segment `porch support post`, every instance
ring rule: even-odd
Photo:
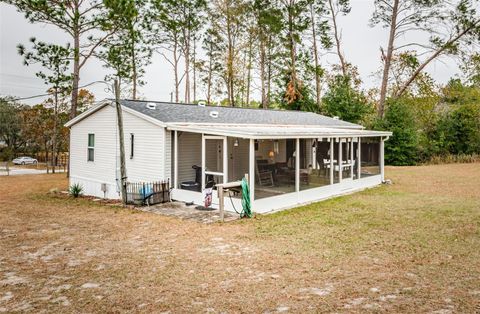
[[[295,159],[295,191],[298,192],[300,191],[300,139],[298,138],[296,138],[296,142]]]
[[[255,190],[255,144],[254,139],[250,139],[249,146],[249,174],[248,181],[249,179],[250,197],[250,203],[253,209],[254,196]]]
[[[342,140],[340,137],[339,142],[338,155],[337,159],[337,163],[339,167],[339,182],[343,181],[342,180],[343,171],[343,167],[342,147]]]
[[[225,183],[229,182],[228,179],[228,146],[227,137],[225,136],[223,140],[223,183]]]
[[[384,139],[385,138],[381,137],[380,142],[380,162],[380,167],[381,179],[383,183],[385,179],[384,172]]]
[[[358,159],[357,172],[357,178],[360,179],[361,177],[361,137],[359,137],[358,140],[358,151],[357,155]]]
[[[205,188],[205,164],[206,166],[205,153],[206,149],[205,148],[205,136],[202,132],[201,156],[201,190],[202,194]]]
[[[334,138],[330,138],[330,175],[330,184],[334,184],[334,147]]]
[[[350,177],[353,181],[354,169],[354,138],[352,138],[354,137],[350,138],[350,165],[351,163],[350,170]]]
[[[177,189],[178,187],[178,159],[178,132],[176,129],[174,132],[174,183],[174,188]]]

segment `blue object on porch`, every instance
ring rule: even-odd
[[[140,190],[140,194],[142,194],[144,199],[145,197],[146,199],[146,197],[151,195],[153,192],[152,188],[149,184],[145,185],[145,183],[142,188]]]

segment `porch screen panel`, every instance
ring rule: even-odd
[[[329,156],[330,142],[326,139],[307,139],[301,142],[301,150],[300,148],[301,160],[305,161],[302,167],[301,163],[300,174],[300,191],[323,186],[330,184],[330,171]]]
[[[272,140],[265,139],[256,141],[255,162],[255,199],[277,196],[295,192],[295,163],[296,153],[294,149],[294,140],[288,140],[284,139]]]
[[[223,173],[223,139],[205,139],[205,159],[206,167],[205,171],[212,172]],[[216,184],[223,183],[223,176],[218,175],[206,174],[206,183],[213,179]]]
[[[353,162],[351,159],[351,151],[352,153],[351,147],[351,143],[352,139],[351,138],[347,138],[343,140],[342,145],[342,179],[350,179],[351,177],[351,167],[353,167]]]
[[[249,169],[249,140],[237,138],[232,138],[228,137],[228,167],[229,181],[239,181],[248,173]]]
[[[339,183],[340,181],[340,176],[339,172],[340,172],[339,160],[341,160],[341,158],[339,158],[339,146],[340,144],[337,139],[331,139],[335,141],[334,142],[333,148],[334,146],[333,152],[331,151],[328,152],[329,157],[329,161],[330,163],[330,158],[333,159],[333,183]]]
[[[179,132],[178,137],[178,158],[177,156],[178,164],[178,188],[182,188],[196,191],[200,191],[201,177],[196,167],[201,167],[201,141],[202,139],[201,134],[186,132]],[[191,167],[196,166],[195,168]]]
[[[366,137],[361,139],[361,177],[366,177],[380,174],[380,137]]]
[[[353,179],[358,179],[358,175],[359,159],[359,138],[354,138],[352,139],[353,143]]]

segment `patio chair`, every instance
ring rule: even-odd
[[[263,165],[267,164],[269,162],[265,160],[257,160],[256,164],[256,168],[257,180],[260,186],[274,186],[273,172],[270,170],[263,167]]]

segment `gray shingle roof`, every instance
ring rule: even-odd
[[[351,128],[361,128],[360,125],[355,124],[309,112],[278,110],[255,109],[232,107],[219,107],[207,106],[203,107],[198,105],[132,100],[121,100],[121,104],[124,106],[142,113],[165,123],[185,122],[186,123],[213,123],[236,124],[259,124],[296,125],[310,125],[330,127]],[[147,108],[147,103],[155,103],[157,108],[153,109]],[[213,111],[218,111],[218,117],[214,118],[209,113]]]

